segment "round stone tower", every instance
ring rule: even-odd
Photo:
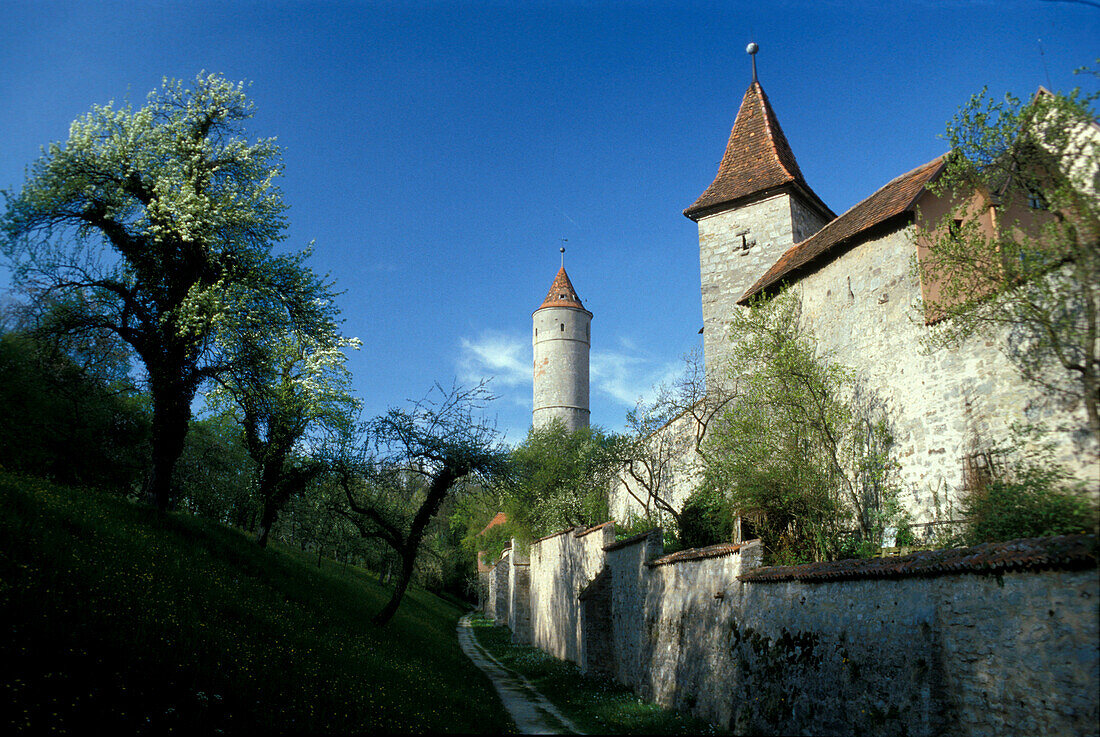
[[[533,425],[537,428],[547,424],[554,418],[559,418],[567,430],[572,431],[589,425],[589,366],[591,313],[584,308],[566,273],[564,263],[555,278],[545,300],[533,314],[534,376]]]

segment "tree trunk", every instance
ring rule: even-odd
[[[152,426],[152,467],[146,490],[147,500],[161,515],[168,510],[171,500],[173,469],[182,453],[191,415],[190,403],[194,394],[178,386],[153,386],[154,416]]]
[[[258,544],[262,548],[266,547],[268,542],[269,534],[277,516],[278,509],[277,505],[265,499],[263,513],[260,523],[257,540]]]
[[[408,546],[401,552],[402,562],[401,574],[398,579],[396,587],[390,599],[386,605],[372,620],[375,625],[382,626],[386,625],[396,612],[410,581],[413,572],[417,547]]]
[[[428,524],[434,516],[454,482],[464,474],[459,470],[445,465],[431,481],[425,500],[415,516],[404,545],[399,551],[402,562],[402,571],[393,595],[381,612],[372,620],[376,625],[383,626],[390,620],[398,608],[412,575],[417,552]]]

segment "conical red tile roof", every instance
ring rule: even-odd
[[[773,188],[789,184],[796,185],[829,215],[834,216],[806,183],[789,144],[780,126],[761,85],[755,80],[745,93],[733,126],[727,146],[714,181],[692,205],[684,211],[685,216],[695,220],[722,205]]]
[[[561,267],[552,284],[546,298],[538,309],[549,307],[573,307],[581,309],[585,309],[570,281],[565,269]]]

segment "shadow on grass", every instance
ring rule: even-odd
[[[608,677],[584,675],[574,664],[556,658],[535,647],[511,644],[511,632],[506,627],[498,626],[479,613],[471,618],[472,629],[480,644],[507,667],[525,676],[531,684],[584,732],[590,734],[728,734],[707,723],[685,714],[641,701],[624,685]]]
[[[0,662],[0,725],[5,731],[146,734],[438,732],[503,732],[511,725],[487,679],[464,656],[454,636],[460,609],[422,590],[411,591],[389,627],[377,628],[369,621],[390,596],[371,573],[327,561],[318,569],[315,557],[275,546],[264,551],[243,533],[181,514],[159,518],[149,509],[106,494],[67,488],[0,472]]]

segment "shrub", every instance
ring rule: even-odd
[[[732,540],[733,530],[733,515],[728,503],[721,495],[709,488],[705,487],[691,493],[685,502],[681,513],[679,529],[680,542],[684,548],[704,547]]]
[[[1094,507],[1084,495],[1066,481],[1060,471],[1041,467],[1030,466],[1017,473],[1013,480],[997,479],[971,492],[962,504],[967,520],[964,536],[967,544],[1002,541],[1020,538],[1049,536],[1089,532],[1095,530],[1096,516]]]

